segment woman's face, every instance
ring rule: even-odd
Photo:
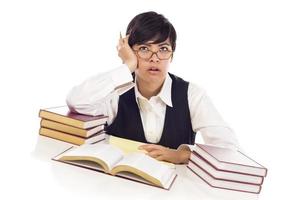
[[[152,44],[153,41],[149,41],[143,44],[135,45],[133,45],[133,49],[135,52],[137,56],[138,62],[138,67],[135,72],[137,78],[149,83],[157,83],[162,84],[165,79],[166,76],[172,59],[172,48],[169,39],[167,39],[167,40],[161,43],[156,44]]]

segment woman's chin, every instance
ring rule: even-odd
[[[154,72],[146,71],[142,74],[140,73],[138,74],[139,78],[147,82],[156,82],[156,83],[164,80],[165,79],[165,75],[162,71]]]

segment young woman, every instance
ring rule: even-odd
[[[163,15],[152,12],[147,12],[136,15],[128,25],[125,38],[121,37],[117,46],[118,55],[123,60],[123,65],[113,70],[92,77],[72,89],[67,98],[67,104],[71,110],[82,114],[95,115],[103,114],[109,116],[108,125],[105,131],[109,134],[150,144],[140,146],[151,156],[159,160],[163,160],[175,163],[187,163],[190,155],[190,149],[188,145],[193,145],[195,141],[195,134],[200,131],[206,143],[232,148],[237,148],[237,141],[234,134],[220,116],[203,89],[168,72],[176,47],[176,32],[173,26]]]

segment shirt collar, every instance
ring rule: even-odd
[[[166,77],[166,78],[160,91],[158,95],[156,96],[158,97],[167,105],[171,107],[173,107],[172,102],[171,94],[172,84],[172,80],[169,75],[168,73]],[[136,101],[139,106],[139,103],[138,98],[142,99],[146,99],[146,98],[142,96],[138,89],[137,84],[134,88],[135,92]],[[136,75],[135,77],[135,84],[136,82]]]

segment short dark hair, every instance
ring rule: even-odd
[[[166,40],[169,38],[171,45],[173,51],[175,51],[176,45],[176,39],[177,37],[176,32],[173,26],[169,21],[169,20],[162,15],[152,11],[148,12],[147,12],[139,14],[133,18],[130,22],[127,27],[126,35],[130,34],[128,41],[128,42],[131,47],[136,44],[141,44],[146,42],[152,40],[154,44],[160,43]]]

